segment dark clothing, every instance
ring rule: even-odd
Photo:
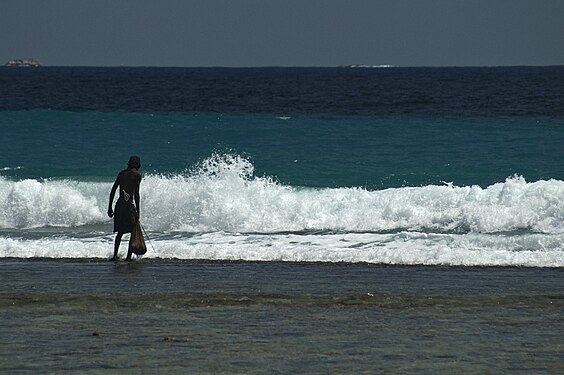
[[[117,201],[114,212],[114,232],[131,233],[133,228],[136,221],[136,209],[133,202],[125,202],[125,200],[120,197]]]
[[[119,186],[119,198],[116,203],[114,215],[114,232],[123,233],[131,233],[134,225],[139,214],[139,187],[142,177],[136,169],[130,168],[120,172],[117,177],[110,194],[110,208],[116,191]]]

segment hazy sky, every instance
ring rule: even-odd
[[[204,0],[0,0],[0,66],[11,59],[34,57],[45,65],[138,66],[330,66],[353,64],[388,64],[406,66],[564,65],[564,0]]]

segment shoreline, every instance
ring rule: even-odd
[[[518,270],[522,269],[529,270],[564,270],[563,267],[514,265],[458,265],[436,264],[403,264],[387,263],[353,262],[341,261],[337,262],[325,261],[294,261],[272,260],[250,260],[210,259],[160,258],[147,258],[126,262],[123,257],[117,262],[113,262],[108,259],[96,257],[88,258],[64,258],[42,257],[18,258],[20,257],[4,257],[0,259],[0,264],[4,262],[9,263],[25,262],[32,263],[87,263],[91,264],[95,263],[133,264],[194,264],[199,265],[203,264],[218,265],[226,264],[273,265],[287,265],[304,266],[314,265],[341,266],[345,267],[350,266],[387,268],[408,268],[413,269],[417,268],[434,269],[465,270],[504,270],[513,269]]]
[[[317,263],[269,262],[162,260],[152,260],[110,262],[106,260],[67,259],[2,259],[0,263],[0,293],[21,292],[89,293],[93,294],[122,291],[137,294],[149,294],[185,292],[196,293],[270,294],[315,295],[319,294],[341,296],[370,294],[429,294],[442,295],[539,294],[564,292],[561,280],[564,271],[560,268],[492,267],[467,267],[387,265],[348,263]]]

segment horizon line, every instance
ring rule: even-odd
[[[374,69],[378,70],[383,69],[406,68],[501,68],[524,67],[557,67],[564,66],[564,64],[521,64],[499,65],[405,65],[383,64],[351,64],[329,65],[267,65],[245,66],[213,65],[195,65],[191,66],[171,65],[90,65],[60,65],[56,64],[50,65],[46,65],[42,64],[38,67],[18,66],[9,66],[5,64],[0,67],[13,68],[151,68],[206,69],[215,69],[213,68],[228,69],[281,68],[330,68],[353,69]]]

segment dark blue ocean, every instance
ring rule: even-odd
[[[564,267],[564,67],[430,68],[97,68],[49,67],[37,69],[0,68],[0,127],[3,131],[0,152],[0,257],[104,258],[111,256],[112,227],[106,211],[111,183],[133,153],[142,158],[142,221],[152,241],[146,258],[347,262],[440,265],[503,265]]]

